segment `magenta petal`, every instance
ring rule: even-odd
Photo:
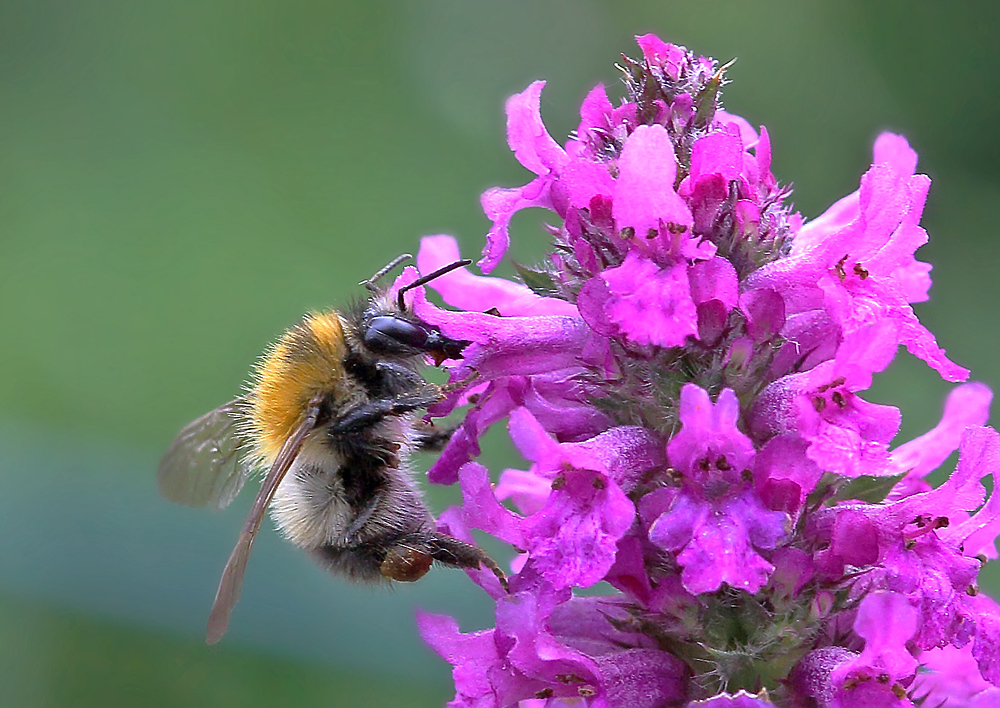
[[[917,477],[923,477],[941,465],[949,455],[957,449],[963,432],[968,426],[984,426],[989,416],[989,408],[992,398],[992,391],[984,384],[974,382],[958,386],[948,395],[941,420],[934,428],[923,435],[898,447],[892,452],[891,461],[896,470]]]
[[[632,648],[608,653],[596,657],[604,693],[609,708],[658,708],[669,705],[674,705],[687,694],[687,667],[681,660],[666,652],[656,649]],[[733,708],[756,708],[750,704],[743,707],[733,703]]]
[[[612,421],[607,415],[591,404],[592,390],[574,379],[572,370],[566,375],[553,374],[549,376],[539,375],[530,377],[530,383],[524,393],[523,404],[543,426],[561,441],[575,441],[587,439],[612,425]]]
[[[693,702],[688,704],[688,708],[774,708],[774,704],[769,701],[741,690],[735,694],[721,694],[702,701]]]
[[[724,454],[728,464],[738,475],[745,469],[751,466],[755,452],[753,445],[749,438],[738,430],[739,404],[734,392],[730,389],[724,389],[719,395],[716,403],[712,404],[707,392],[696,385],[688,383],[681,390],[679,418],[682,424],[681,431],[672,438],[668,446],[668,455],[672,466],[686,474],[696,474],[694,466],[710,452],[713,460]]]
[[[619,540],[615,562],[605,577],[606,581],[614,587],[626,593],[639,600],[642,605],[648,606],[653,590],[645,564],[643,553],[643,542],[635,536],[628,535]]]
[[[520,163],[537,175],[543,175],[554,169],[558,169],[565,160],[565,153],[562,147],[549,136],[540,116],[540,94],[545,85],[545,81],[535,81],[521,93],[512,95],[506,102],[508,143]]]
[[[472,526],[479,528],[519,548],[524,547],[525,542],[522,530],[522,520],[499,503],[496,498],[486,468],[476,462],[469,462],[459,471],[463,497],[463,508],[466,516]]]
[[[533,462],[560,457],[560,446],[539,423],[530,412],[522,407],[511,412],[508,427],[511,439],[523,457]]]
[[[497,635],[505,648],[508,667],[531,679],[542,683],[555,691],[555,695],[576,696],[578,687],[585,684],[595,689],[599,683],[599,672],[596,662],[590,657],[566,645],[547,630],[547,620],[552,611],[553,600],[545,593],[517,592],[497,605],[496,616]],[[532,697],[528,694],[503,696],[492,705],[513,706],[520,699]],[[560,677],[574,677],[572,682],[560,681]]]
[[[574,305],[563,300],[540,297],[524,285],[500,278],[477,276],[471,273],[465,268],[458,268],[432,281],[429,285],[439,292],[446,303],[461,310],[472,311],[484,311],[495,308],[506,316],[545,314],[575,315],[577,311]],[[418,268],[423,275],[461,260],[457,242],[451,235],[423,236],[417,258]]]
[[[503,418],[519,404],[510,385],[492,382],[478,400],[452,435],[441,454],[428,471],[428,479],[434,484],[452,484],[459,480],[459,468],[480,454],[479,439],[492,424]]]
[[[979,668],[972,654],[972,644],[959,648],[948,646],[922,652],[919,656],[922,670],[917,677],[914,695],[927,696],[927,703],[931,705],[952,703],[963,708],[986,708],[1000,704],[1000,689],[994,687],[981,676]]]
[[[693,222],[690,210],[673,188],[677,165],[674,148],[666,129],[659,125],[641,125],[627,138],[618,161],[619,174],[615,191],[612,213],[619,229],[630,227],[643,238],[649,231],[658,232],[661,223],[690,226]]]
[[[933,369],[938,372],[943,379],[950,382],[958,382],[965,381],[970,374],[969,370],[952,362],[947,358],[945,350],[938,345],[933,334],[920,323],[910,308],[908,306],[899,308],[899,318],[902,324],[903,335],[902,342],[909,352],[926,363]]]
[[[977,662],[982,677],[995,686],[1000,686],[1000,608],[995,601],[985,596],[981,596],[974,599],[977,606],[977,625],[976,638],[973,648],[972,653]]]
[[[497,500],[511,499],[522,513],[528,515],[536,513],[543,507],[551,491],[551,479],[532,472],[514,469],[506,469],[501,474],[494,492]]]
[[[880,675],[887,675],[889,680],[881,682],[890,685],[913,675],[919,663],[906,648],[906,643],[916,632],[919,619],[917,611],[903,594],[887,592],[877,592],[867,595],[861,602],[854,625],[855,632],[865,640],[865,646],[860,656],[838,667],[833,673],[834,682],[842,681],[856,675],[862,675],[873,679]]]
[[[618,335],[618,327],[610,318],[605,309],[612,295],[609,285],[600,277],[595,277],[585,282],[577,295],[577,306],[581,316],[590,328],[602,336],[609,337]]]
[[[802,589],[813,579],[815,567],[812,557],[809,553],[792,547],[783,547],[777,549],[772,555],[771,560],[774,565],[775,569],[770,582],[777,592],[778,596],[790,599],[798,596]]]
[[[690,540],[696,526],[704,521],[711,509],[708,504],[674,488],[657,489],[641,499],[640,514],[643,521],[649,528],[649,540],[656,545],[673,552],[680,551]]]
[[[695,594],[714,592],[724,583],[753,593],[765,585],[773,567],[754,550],[753,546],[771,549],[784,533],[785,514],[765,510],[750,494],[715,508],[682,494],[673,498],[672,505],[649,526],[649,539],[655,544],[672,551],[681,550],[676,559],[683,568],[682,579],[685,590]],[[657,504],[655,497],[662,496],[665,501],[669,490],[661,490],[649,495],[643,506],[643,519],[648,518]]]
[[[577,208],[588,208],[595,197],[611,198],[615,191],[616,182],[610,173],[606,164],[592,161],[584,157],[580,157],[569,160],[561,173],[560,187],[566,191],[570,205]]]
[[[689,267],[689,275],[692,300],[698,305],[712,300],[717,300],[722,303],[727,311],[733,308],[739,300],[739,286],[737,274],[732,264],[726,259],[717,256],[709,260],[696,263]]]
[[[740,138],[744,146],[751,147],[759,140],[758,133],[748,121],[740,116],[718,108],[715,113],[715,121],[723,127],[725,131]]]
[[[463,368],[472,369],[486,380],[506,376],[545,374],[578,365],[580,355],[593,333],[580,317],[550,315],[503,317],[480,313],[451,312],[437,308],[427,301],[421,292],[414,297],[414,310],[421,319],[440,328],[450,338],[467,340],[473,343],[464,351]]]
[[[631,491],[641,480],[646,473],[665,465],[662,442],[646,428],[638,426],[616,426],[580,443],[566,443],[561,446],[561,452],[569,463],[579,468],[596,470],[605,473],[625,491]]]
[[[842,234],[858,218],[860,211],[860,194],[858,190],[832,204],[822,215],[805,223],[796,235],[790,256],[794,257],[803,255],[827,242],[832,236]],[[777,260],[776,265],[781,266],[781,262]]]
[[[741,518],[724,513],[706,520],[697,527],[691,541],[677,557],[677,562],[683,566],[682,580],[686,589],[695,594],[717,591],[723,582],[753,594],[765,585],[773,567],[751,548],[748,532]]]
[[[726,180],[734,180],[740,177],[743,167],[744,152],[742,143],[739,136],[735,136],[723,131],[707,134],[697,139],[692,147],[690,169],[690,180],[695,183],[702,175],[718,174]]]
[[[459,631],[457,622],[452,617],[431,614],[418,610],[416,620],[422,639],[445,660],[454,666],[453,675],[456,691],[456,700],[449,705],[456,707],[466,706],[486,708],[495,695],[490,679],[491,672],[501,666],[501,660],[497,648],[493,629],[464,634]]]
[[[785,323],[785,307],[784,300],[780,294],[769,288],[761,288],[748,291],[740,297],[740,308],[747,318],[748,333],[757,342],[765,342],[776,336],[782,329]]]
[[[909,145],[907,140],[902,136],[888,132],[884,132],[877,137],[873,148],[874,164],[890,164],[899,174],[910,175],[914,174],[918,158],[916,153]]]
[[[771,146],[768,132],[764,126],[761,126],[759,139],[757,141],[755,147],[755,158],[757,162],[759,177],[760,181],[767,181],[769,186],[773,186],[773,177],[770,172],[771,162]]]
[[[972,556],[984,552],[990,557],[996,557],[995,540],[1000,533],[1000,495],[995,488],[989,499],[972,517],[953,528],[949,527],[941,532],[942,538],[960,542],[965,555]],[[969,470],[974,480],[990,474],[995,482],[1000,473],[1000,436],[992,428],[970,427],[963,434],[960,446],[959,464],[952,478],[958,478],[962,470]],[[981,488],[977,482],[964,487],[946,491],[950,504],[972,509],[979,505]],[[931,491],[928,496],[936,494]]]
[[[1000,469],[1000,437],[992,428],[980,427],[971,427],[964,430],[959,448],[959,459],[954,471],[946,481],[935,489],[894,502],[889,508],[893,517],[901,525],[909,523],[914,516],[921,513],[931,513],[957,518],[966,518],[965,513],[977,509],[986,498],[986,490],[980,479]],[[941,538],[952,538],[965,524],[954,528],[950,526],[937,532]]]
[[[807,455],[808,443],[795,434],[787,434],[775,437],[768,441],[756,455],[754,472],[762,498],[773,509],[781,509],[794,514],[813,490],[824,472]],[[794,499],[784,498],[786,488],[781,483],[792,483],[794,490]],[[773,499],[783,499],[792,506],[771,503]]]
[[[541,573],[555,587],[587,587],[601,580],[613,565],[618,541],[630,527],[635,515],[634,505],[614,482],[598,473],[579,471],[568,471],[563,475],[564,483],[552,491],[546,504],[539,512],[525,520],[525,546]]]
[[[613,106],[607,95],[604,85],[599,83],[588,93],[581,105],[580,112],[580,122],[577,129],[577,135],[580,140],[586,139],[593,128],[606,129],[609,125],[609,118],[613,110]]]
[[[485,214],[493,223],[487,235],[487,242],[483,249],[483,256],[478,265],[484,273],[489,273],[499,264],[509,247],[509,236],[508,229],[510,221],[514,214],[524,208],[536,206],[552,209],[550,189],[551,177],[544,174],[520,188],[509,189],[499,188],[491,188],[481,195],[481,204]]]
[[[679,75],[679,68],[685,57],[684,49],[675,45],[664,42],[652,33],[635,37],[645,59],[651,66],[662,67],[667,74],[676,80]]]
[[[861,511],[849,508],[837,510],[812,521],[814,525],[820,527],[819,533],[820,543],[825,543],[827,548],[818,552],[816,558],[818,568],[830,577],[836,577],[843,573],[845,564],[863,567],[874,563],[879,559],[880,550],[877,526]]]
[[[683,344],[688,336],[697,336],[697,310],[691,296],[687,268],[682,262],[668,269],[661,269],[652,261],[631,251],[621,266],[605,270],[601,275],[611,294],[603,306],[606,317],[627,339],[638,344],[652,344],[662,346],[678,346]]]

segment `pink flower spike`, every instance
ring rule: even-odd
[[[511,219],[521,208],[547,209],[537,265],[517,269],[522,281],[480,275],[462,266],[429,284],[448,305],[418,288],[407,293],[397,357],[353,357],[359,401],[400,402],[360,440],[392,463],[397,440],[401,467],[408,452],[445,444],[429,473],[431,482],[460,483],[463,503],[436,516],[438,532],[469,543],[476,528],[516,547],[508,589],[486,568],[466,570],[495,606],[496,629],[462,635],[448,618],[420,617],[426,640],[453,665],[457,692],[450,708],[659,708],[938,708],[1000,707],[1000,607],[981,590],[984,559],[995,557],[1000,524],[1000,434],[985,427],[992,393],[980,383],[955,387],[935,428],[900,446],[901,411],[863,398],[903,346],[949,381],[964,381],[969,372],[951,362],[912,308],[929,297],[931,267],[915,257],[929,237],[920,222],[931,184],[904,136],[879,134],[856,190],[807,223],[792,207],[790,183],[777,181],[770,133],[723,109],[720,89],[736,76],[716,62],[645,34],[637,58],[622,57],[623,93],[596,86],[583,100],[576,129],[562,144],[547,132],[540,113],[541,81],[507,101],[507,141],[531,180],[513,189],[493,188],[481,196],[491,224],[480,264],[488,274],[508,252]],[[528,462],[492,478],[478,461],[480,438],[496,422]],[[454,238],[424,238],[417,263],[426,275],[460,259]],[[443,366],[449,382],[409,367],[443,338],[454,341]],[[958,464],[943,484],[935,471],[958,448]],[[418,276],[408,267],[389,293]]]

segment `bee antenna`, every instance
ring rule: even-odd
[[[470,259],[463,259],[445,266],[408,284],[401,287],[397,294],[397,303],[400,311],[405,311],[404,295],[407,291],[423,285],[458,268],[470,265],[473,261]]]
[[[376,283],[388,273],[403,262],[412,258],[412,254],[402,254],[394,259],[375,273],[370,278],[358,283],[373,293],[377,291]]]

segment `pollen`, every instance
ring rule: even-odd
[[[261,463],[268,464],[276,457],[282,446],[304,419],[309,402],[317,395],[343,396],[346,383],[344,360],[347,350],[340,318],[336,312],[309,313],[297,324],[285,332],[275,345],[266,353],[256,369],[250,394],[251,412],[248,422],[249,434],[256,444],[256,453]]]

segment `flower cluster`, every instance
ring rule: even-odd
[[[985,424],[992,393],[980,384],[963,384],[950,393],[940,425],[914,441],[890,448],[900,424],[899,410],[860,397],[903,346],[950,382],[965,381],[969,372],[950,361],[910,306],[927,298],[930,267],[913,256],[928,237],[919,222],[930,180],[916,172],[917,155],[900,135],[882,134],[858,189],[809,222],[790,210],[786,188],[772,175],[770,137],[720,106],[725,67],[649,35],[637,38],[643,58],[623,61],[626,97],[616,106],[599,85],[583,101],[579,126],[564,146],[549,136],[539,115],[540,81],[507,102],[508,141],[519,162],[537,176],[521,188],[487,190],[482,205],[493,223],[479,266],[488,274],[505,258],[511,217],[528,206],[553,211],[552,250],[541,267],[516,266],[521,283],[458,269],[432,282],[449,309],[439,308],[415,292],[414,311],[451,337],[472,342],[451,371],[451,395],[430,412],[441,417],[464,406],[462,421],[429,474],[433,482],[460,483],[464,504],[441,515],[440,525],[459,538],[477,527],[518,549],[508,594],[489,571],[472,575],[496,601],[496,627],[464,635],[448,617],[422,615],[419,622],[425,640],[455,667],[456,706],[757,707],[1000,706],[1000,607],[977,591],[976,578],[1000,531],[1000,493],[988,497],[981,480],[1000,467],[1000,436]],[[477,459],[483,431],[502,420],[530,468],[503,470],[495,480]],[[425,274],[460,258],[453,238],[424,238],[417,265]],[[959,462],[947,482],[933,489],[925,477],[957,449]],[[603,581],[609,594],[574,594]]]

